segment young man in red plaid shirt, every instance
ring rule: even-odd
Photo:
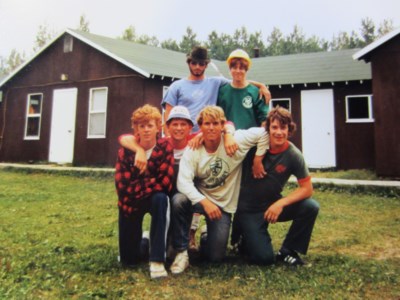
[[[142,172],[134,165],[136,153],[121,147],[118,152],[118,159],[116,165],[115,182],[118,195],[119,219],[119,242],[120,260],[123,265],[131,266],[139,262],[143,256],[141,252],[142,228],[143,217],[147,213],[152,214],[150,233],[150,274],[153,279],[168,276],[164,266],[166,250],[166,240],[170,219],[170,211],[168,195],[171,191],[174,172],[173,168],[174,162],[173,149],[170,143],[165,139],[159,138],[161,130],[161,115],[158,109],[150,105],[144,105],[133,112],[131,122],[140,146],[145,150],[148,161],[146,172]]]

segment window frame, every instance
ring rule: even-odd
[[[373,99],[373,95],[371,94],[362,94],[360,95],[349,95],[345,97],[345,101],[346,119],[346,123],[370,123],[374,122],[373,111],[372,103]],[[349,118],[349,98],[361,98],[364,97],[368,99],[368,118],[353,119]]]
[[[26,110],[25,124],[24,133],[24,140],[40,140],[41,126],[42,117],[42,113],[44,94],[42,93],[30,93],[27,95]],[[38,131],[37,135],[33,136],[34,135],[27,135],[28,133],[28,120],[31,118],[37,118],[39,119],[38,126]],[[29,111],[31,100],[33,96],[40,96],[40,113],[32,113],[32,115]]]
[[[106,134],[107,116],[108,96],[108,87],[97,87],[93,88],[90,88],[89,92],[88,113],[87,137],[89,139],[97,139],[106,138]],[[91,134],[90,129],[91,120],[91,116],[95,114],[104,114],[104,124],[103,130],[104,134]],[[106,94],[105,106],[104,110],[100,110],[94,111],[91,110],[93,97],[95,91],[99,91],[100,90],[105,90]]]
[[[291,112],[292,111],[292,107],[291,98],[272,98],[270,102],[270,110],[273,109],[274,105],[273,106],[274,101],[284,101],[284,100],[289,102],[289,112]]]

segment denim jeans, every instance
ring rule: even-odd
[[[189,243],[189,234],[193,213],[199,213],[205,215],[207,226],[207,238],[205,242],[204,247],[201,251],[204,255],[206,259],[212,262],[219,262],[225,257],[229,235],[231,220],[231,214],[221,210],[222,214],[222,218],[218,220],[210,220],[206,214],[201,204],[192,205],[191,202],[184,194],[178,193],[172,197],[171,204],[171,243],[175,250],[182,251],[188,249]]]
[[[166,238],[169,226],[170,218],[170,209],[168,196],[163,193],[159,192],[154,194],[148,199],[142,201],[146,202],[139,210],[135,211],[129,216],[127,217],[120,213],[119,214],[119,250],[121,263],[127,265],[133,265],[144,259],[147,255],[141,250],[142,236],[142,224],[145,213],[151,213],[150,242],[150,249],[149,260],[155,262],[164,262],[166,253]]]
[[[293,220],[291,225],[282,245],[282,248],[291,249],[306,255],[308,249],[314,224],[319,211],[319,206],[318,202],[310,198],[292,204],[284,208],[277,221],[282,222]],[[264,211],[254,213],[247,213],[241,212],[237,214],[238,221],[243,235],[245,252],[251,262],[257,264],[272,264],[276,260],[271,242],[271,238],[268,232],[268,227],[269,223],[264,219]]]

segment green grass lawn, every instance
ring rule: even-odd
[[[306,261],[307,267],[294,269],[279,265],[263,267],[250,265],[230,254],[226,263],[218,265],[195,263],[182,275],[152,282],[149,277],[148,265],[144,263],[133,269],[122,269],[117,261],[118,250],[117,241],[117,199],[112,178],[75,177],[50,174],[26,174],[19,172],[0,171],[0,299],[206,299],[400,299],[400,199],[342,191],[315,191],[315,198],[320,202],[321,208]],[[279,247],[289,224],[270,225],[275,248]]]

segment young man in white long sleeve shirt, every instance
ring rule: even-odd
[[[231,215],[236,211],[240,187],[240,182],[242,169],[241,164],[249,150],[257,144],[258,148],[255,159],[261,161],[268,148],[268,135],[264,128],[251,128],[247,130],[237,130],[234,135],[239,148],[233,156],[227,156],[222,137],[224,125],[226,120],[223,110],[216,106],[207,106],[199,114],[197,122],[203,135],[204,142],[202,146],[197,149],[187,149],[181,160],[177,183],[178,190],[183,194],[180,201],[174,201],[172,208],[174,227],[172,239],[172,245],[179,252],[175,260],[177,268],[174,273],[179,274],[188,266],[185,253],[188,247],[186,234],[188,234],[193,212],[197,212],[205,215],[207,224],[207,241],[202,251],[206,259],[212,262],[219,262],[224,258],[227,246],[231,221]],[[180,270],[178,265],[183,265]]]

